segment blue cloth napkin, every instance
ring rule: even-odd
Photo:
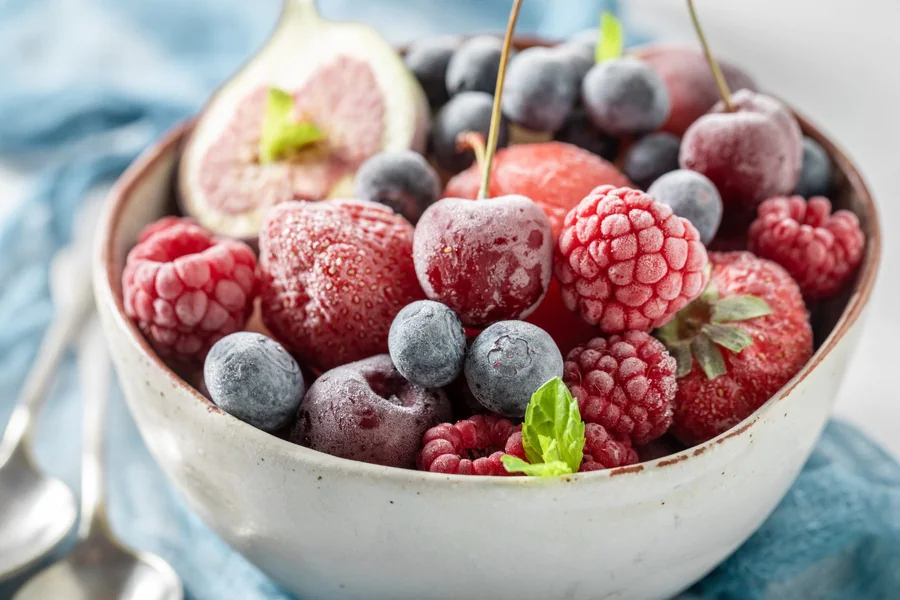
[[[51,313],[47,279],[50,256],[68,240],[75,212],[90,190],[115,178],[143,147],[176,121],[196,111],[207,96],[265,38],[280,8],[276,0],[5,0],[0,3],[0,164],[30,175],[29,197],[0,222],[0,424],[5,423]],[[900,466],[850,426],[832,422],[790,493],[772,517],[734,556],[684,596],[688,598],[895,598],[900,590]],[[158,553],[170,562],[183,578],[188,599],[288,600],[292,597],[227,546],[188,510],[152,461],[117,391],[108,414],[108,460],[112,527],[130,544]],[[320,9],[328,18],[365,20],[379,27],[390,40],[399,42],[430,33],[503,29],[509,5],[508,0],[319,0]],[[39,461],[77,490],[80,440],[80,402],[76,375],[70,360],[62,369],[40,422],[37,449]],[[520,30],[558,38],[594,25],[599,8],[614,5],[613,0],[528,0],[521,15]],[[0,583],[0,598],[7,598],[22,580]]]

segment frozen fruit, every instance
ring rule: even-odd
[[[510,474],[504,468],[500,459],[511,436],[519,429],[506,419],[490,414],[473,416],[455,424],[443,423],[428,430],[422,438],[422,449],[417,458],[417,464],[420,470],[449,474],[492,476],[505,476]]]
[[[635,464],[639,461],[638,453],[627,440],[616,439],[603,426],[596,423],[585,423],[585,436],[584,457],[579,472],[584,472],[608,469]]]
[[[451,418],[450,404],[442,390],[425,388],[407,381],[396,369],[388,355],[382,354],[327,371],[312,384],[302,401],[290,440],[301,445],[339,457],[393,467],[413,467],[423,434],[431,428]]]
[[[211,346],[222,337],[242,329],[253,308],[253,302],[258,290],[255,254],[245,243],[216,237],[189,219],[167,217],[147,227],[140,236],[138,244],[129,252],[122,278],[125,312],[137,325],[160,355],[186,361],[202,361]]]
[[[718,191],[711,181],[703,175],[693,171],[679,169],[663,175],[650,186],[646,192],[658,202],[670,206],[675,214],[690,221],[698,231],[702,243],[708,246],[717,233],[723,215],[723,204]]]
[[[594,66],[584,78],[581,91],[583,104],[590,119],[600,130],[613,135],[638,135],[657,130],[665,121],[668,116],[670,107],[668,93],[662,80],[651,67],[639,59],[629,55],[604,61]]]
[[[441,185],[438,175],[421,154],[409,150],[380,153],[368,159],[358,171],[356,181],[356,195],[358,199],[378,202],[387,206],[408,219],[411,223],[416,223],[422,212],[439,198],[441,191]]]
[[[773,98],[743,90],[732,95],[730,101],[734,112],[728,112],[723,102],[717,104],[712,111],[695,122],[687,131],[682,141],[680,156],[680,167],[699,172],[709,178],[717,188],[725,205],[725,213],[743,216],[753,211],[759,202],[772,196],[789,194],[796,186],[800,171],[802,152],[802,138],[798,122],[785,106]]]
[[[680,145],[680,138],[668,133],[656,133],[645,136],[633,144],[625,154],[622,166],[624,174],[642,189],[646,189],[661,176],[679,168],[678,160]]]
[[[820,300],[834,296],[841,291],[855,272],[862,258],[865,241],[857,216],[848,210],[838,210],[833,213],[830,201],[823,197],[814,197],[807,201],[800,196],[770,198],[759,205],[758,216],[749,229],[749,249],[757,255],[778,262],[797,282],[807,300]]]
[[[579,403],[581,415],[585,422],[600,424],[618,440],[627,440],[634,445],[642,445],[663,435],[672,424],[674,401],[676,389],[675,373],[676,363],[660,341],[641,331],[631,331],[620,335],[593,339],[584,346],[575,348],[566,357],[563,380]]]
[[[788,273],[776,263],[759,258],[748,252],[710,253],[712,268],[711,284],[701,297],[678,314],[675,319],[658,331],[658,336],[663,340],[678,363],[678,383],[672,432],[683,444],[696,445],[723,433],[753,413],[796,374],[812,355],[812,332],[800,289]]]
[[[427,387],[441,387],[449,384],[461,373],[466,349],[466,336],[460,320],[450,308],[437,302],[422,300],[407,305],[399,312],[390,328],[388,342],[391,357],[399,373],[414,383]]]
[[[553,47],[552,50],[561,61],[567,63],[572,80],[576,86],[576,96],[575,100],[576,104],[580,104],[580,95],[581,83],[589,70],[595,65],[595,58],[593,44],[587,44],[574,41],[569,42]]]
[[[466,132],[478,133],[487,138],[491,117],[493,99],[490,94],[483,92],[466,92],[455,96],[439,111],[434,120],[432,138],[435,157],[440,167],[452,173],[456,173],[472,165],[476,159],[473,150],[462,148],[459,143],[459,135]],[[504,118],[500,124],[498,145],[502,147],[508,143],[508,128]]]
[[[605,185],[598,187],[567,215],[555,260],[555,272],[562,285],[562,298],[568,310],[579,311],[583,319],[609,334],[635,330],[647,331],[665,323],[679,310],[700,294],[706,283],[707,254],[696,230],[687,220],[674,215],[671,208],[657,202],[641,191]]]
[[[287,4],[285,11],[300,11],[281,19],[282,24],[266,46],[214,95],[193,129],[180,161],[178,186],[183,210],[213,232],[248,239],[257,234],[269,206],[289,200],[311,200],[351,196],[356,169],[369,157],[379,152],[407,149],[425,151],[430,111],[423,91],[393,47],[369,26],[324,21],[307,2]],[[277,154],[271,162],[264,160],[261,146],[271,93],[275,89],[284,90],[291,101],[285,124],[315,126],[323,138],[298,150]]]
[[[540,328],[522,321],[502,321],[489,326],[475,339],[466,357],[464,373],[472,393],[481,404],[492,411],[508,417],[522,417],[534,392],[553,377],[561,377],[563,370],[562,355],[550,336]]]
[[[830,158],[824,149],[816,141],[809,137],[804,137],[803,142],[802,164],[799,179],[793,193],[808,198],[815,196],[829,196],[832,187],[833,169]]]
[[[450,95],[454,96],[460,93],[470,91],[493,93],[495,89],[502,51],[502,40],[496,37],[488,35],[480,35],[469,38],[461,44],[451,57],[446,72],[446,87]]]
[[[518,54],[508,67],[502,101],[503,114],[512,122],[530,130],[544,132],[554,132],[562,127],[573,107],[579,92],[577,85],[577,75],[569,64],[551,49],[540,47],[531,47]]]
[[[425,92],[430,104],[434,108],[438,108],[448,101],[450,96],[446,84],[446,74],[450,59],[461,43],[461,39],[455,35],[428,37],[412,42],[405,53],[404,60],[407,67],[414,75]]]
[[[204,380],[213,401],[226,412],[260,429],[271,432],[284,426],[294,417],[305,390],[305,383],[298,364],[282,345],[265,335],[247,332],[236,332],[221,339],[211,348],[204,365]]]
[[[555,135],[555,140],[577,146],[610,161],[615,160],[618,154],[619,146],[619,139],[603,132],[596,128],[586,115],[583,107],[577,107],[571,113],[569,118],[563,126]]]
[[[558,142],[548,142],[514,146],[497,152],[493,162],[489,191],[491,197],[513,194],[520,194],[530,198],[542,208],[550,220],[555,240],[561,230],[566,214],[598,185],[608,184],[620,187],[631,185],[629,181],[615,166],[593,154],[575,146]],[[450,179],[445,189],[444,197],[467,198],[477,198],[480,180],[480,173],[475,166]]]
[[[681,44],[654,44],[639,49],[637,53],[658,73],[665,85],[671,101],[671,108],[669,116],[661,129],[679,136],[683,135],[689,126],[708,111],[719,101],[720,97],[713,75],[701,49],[693,45]],[[730,89],[756,91],[757,87],[752,78],[736,67],[724,61],[717,61]]]
[[[524,196],[505,196],[474,201],[446,197],[428,208],[421,218],[415,231],[413,246],[413,256],[418,279],[428,298],[446,304],[458,314],[463,324],[469,327],[482,327],[499,320],[521,318],[533,311],[546,292],[552,273],[553,240],[549,220],[539,206]]]
[[[276,207],[269,212],[260,234],[260,264],[262,275],[261,308],[264,322],[286,346],[308,365],[323,370],[386,351],[390,324],[402,307],[423,297],[415,275],[412,258],[413,229],[409,222],[383,205],[356,200],[333,200],[325,202],[290,202]]]

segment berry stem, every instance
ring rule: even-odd
[[[717,62],[712,54],[708,43],[701,27],[694,4],[693,0],[687,0],[690,15],[704,53],[710,67],[724,105],[727,112],[734,112],[734,107],[731,101],[731,94],[726,80]]]
[[[482,173],[482,180],[477,199],[483,199],[487,198],[493,159],[497,147],[500,127],[502,95],[505,77],[513,35],[521,6],[522,0],[514,0],[509,19],[504,39],[493,103],[490,128]]]
[[[481,173],[483,174],[485,167],[486,146],[484,137],[480,132],[464,131],[457,136],[457,150],[461,152],[468,150],[472,150],[475,156],[476,162]]]

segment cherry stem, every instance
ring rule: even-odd
[[[485,154],[481,185],[479,190],[478,199],[483,199],[487,198],[492,166],[493,158],[497,148],[501,116],[501,105],[503,88],[513,35],[521,6],[522,0],[514,0],[505,35],[502,50],[493,103],[487,146]]]
[[[457,136],[457,149],[460,153],[471,149],[475,156],[476,162],[481,173],[483,174],[485,167],[485,159],[486,149],[484,136],[481,133],[472,131],[464,131]]]
[[[727,112],[734,112],[734,107],[731,101],[731,94],[726,80],[717,62],[712,54],[698,18],[695,8],[693,0],[687,0],[690,15],[701,45],[706,58],[709,64],[720,95]]]

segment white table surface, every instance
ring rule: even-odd
[[[891,375],[900,355],[900,312],[896,307],[900,285],[892,257],[898,249],[897,237],[890,232],[900,226],[900,78],[896,74],[896,57],[900,55],[900,4],[892,0],[867,0],[851,3],[835,0],[758,0],[749,3],[738,0],[702,0],[698,3],[714,52],[746,68],[764,86],[798,107],[848,150],[871,185],[882,212],[885,240],[883,265],[863,337],[843,385],[836,411],[838,416],[855,423],[900,459],[900,398]],[[629,21],[662,39],[695,40],[682,0],[628,0],[622,3]],[[22,198],[25,181],[23,175],[0,162],[0,219]]]

